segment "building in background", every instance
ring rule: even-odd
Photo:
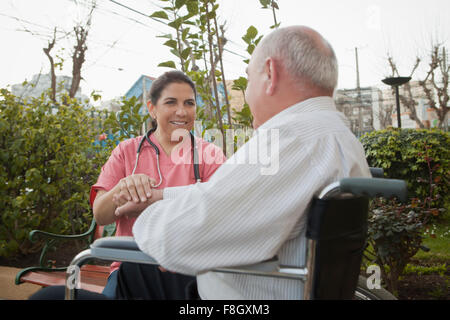
[[[18,97],[23,99],[32,97],[37,98],[43,93],[51,88],[51,78],[50,74],[37,74],[33,75],[31,81],[26,81],[20,84],[15,84],[11,86],[11,93]],[[72,80],[72,78],[68,76],[56,76],[56,84],[57,92],[60,93],[64,92],[69,93]],[[78,99],[82,101],[89,101],[89,97],[83,94],[82,95],[81,86],[80,86],[75,96]]]
[[[389,127],[397,127],[397,112],[395,92],[392,88],[383,86],[382,88],[375,87],[371,87],[348,89],[337,89],[335,95],[335,100],[337,109],[345,114],[349,121],[352,132],[358,136],[371,131],[385,129]],[[406,84],[400,87],[399,92],[405,99],[400,99],[401,124],[402,128],[420,128],[420,123],[426,128],[438,127],[438,118],[435,111],[430,107],[430,103],[418,81],[412,81],[409,83],[410,89]],[[436,102],[437,100],[436,91],[430,86],[434,96]],[[411,119],[411,114],[414,118],[414,113],[418,120]],[[447,116],[447,127],[449,124],[449,119]]]
[[[336,90],[335,99],[336,106],[339,111],[343,112],[349,121],[352,132],[359,136],[367,132],[373,131],[373,130],[380,125],[374,123],[374,110],[376,114],[380,108],[381,98],[381,91],[375,87],[364,87],[366,88],[346,89]]]
[[[135,82],[129,90],[125,93],[125,98],[129,99],[134,96],[135,97],[142,102],[143,106],[142,111],[145,112],[146,108],[146,101],[152,82],[157,79],[156,78],[145,75],[141,75]]]

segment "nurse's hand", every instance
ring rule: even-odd
[[[143,202],[136,203],[132,201],[129,201],[122,205],[117,207],[114,214],[119,218],[123,216],[130,218],[139,216],[148,206],[157,201],[162,199],[163,195],[163,189],[153,189],[151,197],[147,201]]]
[[[114,204],[118,207],[132,200],[135,204],[143,202],[144,204],[152,195],[152,187],[156,185],[156,181],[148,176],[144,174],[134,174],[121,179],[118,184],[118,192],[114,193],[113,200]]]

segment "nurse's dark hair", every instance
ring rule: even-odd
[[[153,105],[156,105],[160,97],[162,92],[166,87],[172,83],[185,83],[189,85],[192,89],[195,97],[196,97],[196,90],[194,82],[187,75],[182,72],[177,70],[175,70],[166,72],[152,82],[150,90],[148,95],[147,100],[150,100]],[[156,120],[152,119],[151,123],[153,128],[156,128]]]

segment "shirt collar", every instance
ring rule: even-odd
[[[337,111],[333,98],[328,96],[321,96],[308,99],[297,103],[285,109],[274,116],[259,127],[258,129],[263,129],[270,128],[278,124],[286,117],[291,118],[297,114],[310,112],[325,111]]]

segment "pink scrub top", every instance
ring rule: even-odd
[[[121,179],[132,174],[136,159],[138,146],[143,137],[141,136],[136,138],[132,138],[119,143],[113,151],[107,162],[103,166],[96,184],[91,187],[90,198],[91,207],[99,189],[107,191],[111,190]],[[161,189],[168,187],[182,186],[192,184],[196,182],[192,163],[191,144],[190,139],[187,139],[182,143],[183,147],[172,153],[172,156],[168,156],[154,136],[150,134],[150,140],[160,149],[160,154],[159,158],[161,175],[163,179],[161,185],[156,189]],[[199,158],[199,172],[202,183],[208,181],[209,179],[219,166],[226,161],[223,151],[215,145],[207,142],[200,138],[195,137]],[[156,152],[154,148],[145,140],[141,150],[135,174],[142,173],[146,174],[152,178],[158,183],[160,181],[157,169]],[[121,217],[116,222],[116,236],[132,236],[132,228],[136,218]],[[117,262],[113,262],[111,266],[111,272],[117,269],[121,264]]]

